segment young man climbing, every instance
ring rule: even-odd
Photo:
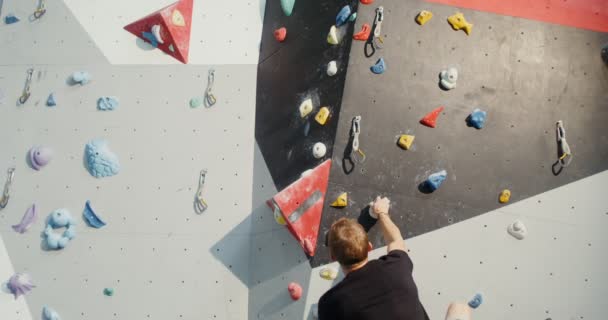
[[[376,260],[368,261],[368,253],[372,248],[366,232],[358,222],[352,219],[341,218],[332,225],[328,235],[328,244],[332,260],[339,262],[345,275],[344,279],[328,291],[321,297],[318,307],[319,320],[429,320],[428,316],[418,297],[418,291],[412,276],[413,264],[406,251],[406,247],[399,229],[392,221],[389,214],[390,199],[377,197],[370,209],[378,218],[378,222],[382,230],[387,249],[387,255],[383,256]]]

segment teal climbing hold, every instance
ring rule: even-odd
[[[200,107],[203,103],[203,98],[199,97],[194,97],[190,100],[190,104],[189,102],[191,108],[196,108]]]
[[[54,93],[51,93],[48,98],[46,102],[46,105],[49,107],[53,107],[57,105],[56,100]]]
[[[114,294],[114,289],[110,288],[105,288],[103,292],[105,294],[103,295],[109,296],[113,296]]]
[[[295,3],[295,0],[281,0],[281,6],[283,11],[286,16],[291,16],[292,14]]]
[[[353,22],[355,21],[357,17],[357,13],[355,11],[349,18],[349,22]]]

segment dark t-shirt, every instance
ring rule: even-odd
[[[363,267],[346,275],[344,279],[324,294],[320,299],[318,309],[320,320],[429,320],[428,316],[419,299],[418,292],[412,276],[413,264],[407,253],[401,250],[393,250],[387,255],[381,257],[377,260],[371,260]]]

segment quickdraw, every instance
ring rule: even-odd
[[[381,34],[382,30],[382,23],[384,20],[384,10],[382,6],[381,6],[376,9],[376,14],[372,28],[373,32],[373,36],[369,38],[364,47],[366,57],[372,57],[375,53],[376,49],[382,49],[383,39]],[[367,49],[371,49],[371,51]]]
[[[195,210],[198,214],[202,214],[208,207],[207,203],[206,202],[203,198],[203,193],[207,171],[206,169],[202,169],[200,173],[198,190],[197,191],[194,204]]]
[[[570,148],[567,142],[566,137],[566,132],[562,120],[556,122],[556,128],[557,140],[559,147],[559,161],[562,167],[567,167],[571,163],[573,156]]]
[[[47,0],[39,0],[39,3],[37,8],[33,14],[34,18],[36,19],[40,19],[46,12],[45,1]]]
[[[31,68],[27,70],[27,75],[24,87],[22,94],[18,100],[20,105],[22,105],[26,103],[29,98],[31,94],[30,91],[31,87],[31,83],[34,69],[32,68]]]
[[[357,116],[353,118],[352,127],[352,154],[358,154],[359,156],[357,157],[358,162],[364,162],[366,158],[366,156],[364,152],[360,149],[359,136],[361,132],[361,126],[360,124],[361,120],[361,116]]]
[[[207,108],[211,107],[216,104],[217,100],[213,93],[212,92],[213,87],[215,78],[215,72],[214,68],[209,70],[207,88],[205,94],[205,105]]]
[[[4,188],[3,192],[0,198],[0,209],[4,209],[8,203],[10,196],[10,189],[14,175],[15,168],[13,167],[12,167],[8,169],[7,174],[7,179]]]

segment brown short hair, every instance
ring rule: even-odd
[[[342,266],[350,266],[365,260],[368,256],[368,244],[369,242],[367,234],[361,225],[353,219],[341,218],[332,224],[328,236],[328,245],[333,258],[337,260]]]

